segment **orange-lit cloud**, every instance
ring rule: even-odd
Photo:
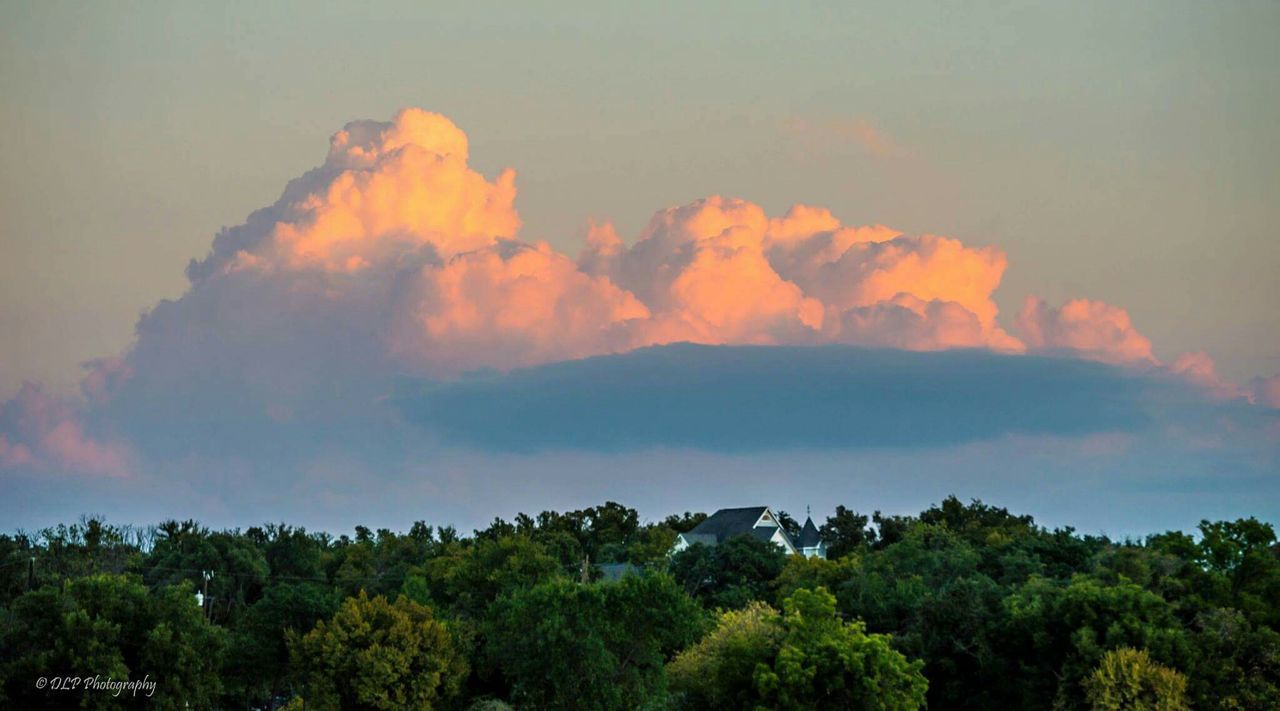
[[[163,426],[192,410],[212,419],[225,408],[230,429],[265,422],[299,426],[326,406],[343,413],[377,397],[386,382],[402,375],[447,379],[487,367],[502,370],[683,341],[707,344],[847,344],[917,350],[980,348],[1007,353],[1054,353],[1118,364],[1163,367],[1122,308],[1080,298],[1056,308],[1030,297],[1016,320],[1015,335],[1004,331],[993,296],[1008,265],[1004,251],[932,234],[909,235],[883,225],[847,225],[825,208],[800,204],[775,217],[753,202],[718,195],[658,211],[634,240],[619,236],[611,223],[593,224],[577,260],[540,243],[520,242],[514,171],[506,170],[491,180],[470,167],[467,136],[445,116],[408,108],[388,122],[354,121],[333,136],[324,163],[289,183],[278,201],[217,235],[207,256],[188,265],[190,287],[181,298],[161,302],[140,320],[134,346],[122,356],[94,362],[81,387],[89,411],[119,412]],[[0,427],[0,467],[73,470],[118,475],[128,471],[127,450],[91,433],[83,412],[29,387],[6,405]],[[1246,391],[1221,380],[1207,354],[1188,354],[1166,368],[1219,397],[1238,397]],[[852,125],[846,132],[874,152],[892,148],[871,126]],[[1254,400],[1280,405],[1280,387],[1274,379],[1253,384]]]
[[[442,265],[428,265],[406,280],[407,288],[392,308],[395,318],[387,346],[398,359],[413,364],[429,364],[434,372],[462,372],[483,365],[509,367],[589,356],[605,350],[626,350],[631,344],[627,329],[630,323],[648,318],[649,312],[641,302],[606,279],[585,274],[571,260],[542,243],[531,246],[516,242],[505,243],[455,256]]]
[[[194,287],[183,302],[147,317],[147,332],[188,333],[188,322],[237,317],[219,294],[230,289],[269,292],[245,323],[264,333],[295,330],[300,311],[327,308],[355,319],[391,360],[410,372],[447,377],[473,368],[508,368],[679,341],[714,344],[845,343],[924,349],[977,346],[1017,352],[1023,347],[997,324],[993,295],[1007,263],[1002,252],[994,247],[973,248],[946,236],[908,236],[885,226],[845,226],[826,209],[799,204],[775,219],[754,203],[716,196],[658,212],[630,246],[606,223],[591,227],[584,252],[575,263],[546,246],[517,242],[514,173],[508,170],[491,182],[468,166],[468,138],[445,117],[409,108],[388,123],[354,122],[333,136],[325,164],[291,183],[278,203],[218,236],[208,257],[190,267]]]
[[[429,247],[443,257],[490,245],[498,238],[514,236],[521,223],[513,205],[516,194],[514,170],[503,171],[493,183],[468,166],[468,137],[446,117],[418,109],[404,109],[390,123],[354,122],[333,136],[325,164],[292,183],[276,207],[277,219],[250,242],[239,244],[217,244],[206,262],[224,269],[316,268],[328,271],[354,272],[417,248]]]
[[[687,340],[706,343],[797,343],[834,342],[914,348],[987,347],[1008,351],[1021,351],[1021,344],[996,324],[997,309],[991,297],[1007,265],[1003,253],[993,248],[970,248],[953,239],[932,236],[908,237],[885,226],[845,227],[827,210],[798,204],[782,217],[770,219],[757,204],[714,196],[688,205],[658,212],[633,246],[627,249],[610,229],[593,231],[580,263],[585,271],[606,276],[644,301],[653,314],[654,327],[645,326],[652,342]]]

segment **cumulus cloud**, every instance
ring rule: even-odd
[[[1037,297],[1027,297],[1017,318],[1015,332],[1031,353],[1065,355],[1113,364],[1150,368],[1181,379],[1197,387],[1202,393],[1216,400],[1243,399],[1262,404],[1266,399],[1256,387],[1251,391],[1227,380],[1220,375],[1211,356],[1203,351],[1183,353],[1167,364],[1154,355],[1151,341],[1136,328],[1125,309],[1100,301],[1084,299],[1072,299],[1056,309]]]
[[[334,135],[324,164],[291,182],[277,202],[218,235],[208,256],[190,265],[191,289],[179,300],[162,304],[143,319],[130,365],[143,361],[179,381],[186,372],[209,376],[200,359],[216,360],[211,369],[270,390],[305,391],[301,376],[333,377],[347,369],[449,377],[477,368],[509,368],[680,341],[714,344],[845,343],[927,349],[963,346],[1018,351],[1022,345],[998,326],[992,295],[1007,265],[1003,253],[993,247],[971,248],[954,239],[929,235],[910,237],[884,226],[846,227],[826,209],[800,205],[773,219],[754,203],[716,196],[658,212],[630,247],[606,224],[594,226],[576,263],[545,245],[519,242],[513,171],[490,181],[469,167],[467,137],[444,117],[411,108],[387,123],[356,121]],[[288,359],[304,352],[308,365],[290,368]]]
[[[389,123],[355,121],[334,135],[324,164],[290,183],[276,204],[251,216],[246,224],[219,234],[209,255],[188,268],[193,279],[233,269],[315,269],[333,272],[356,272],[427,246],[441,258],[493,244],[496,238],[514,236],[521,223],[515,210],[515,171],[505,170],[492,183],[468,166],[468,140],[464,133],[444,116],[416,109],[404,109]]]
[[[1246,389],[1228,381],[1219,375],[1214,361],[1207,353],[1200,351],[1181,354],[1167,367],[1170,372],[1187,380],[1215,399],[1226,400],[1239,398],[1252,399],[1252,395]]]
[[[606,279],[585,274],[569,259],[542,243],[531,246],[516,242],[504,242],[494,247],[462,254],[443,264],[428,264],[405,279],[405,285],[392,307],[395,319],[388,343],[389,351],[402,362],[431,364],[435,368],[458,373],[485,364],[508,366],[525,365],[586,356],[605,350],[622,350],[629,346],[628,324],[650,317],[648,309],[635,297]]]
[[[1069,354],[1110,363],[1156,363],[1150,340],[1137,331],[1125,310],[1100,301],[1076,299],[1054,308],[1038,297],[1027,297],[1017,319],[1017,332],[1029,349],[1040,352]]]
[[[126,353],[92,363],[78,403],[67,403],[31,387],[6,404],[0,426],[0,468],[122,474],[136,461],[118,441],[126,441],[156,461],[216,456],[238,448],[266,457],[333,443],[379,441],[397,426],[385,403],[405,377],[448,381],[480,369],[506,370],[685,341],[710,345],[855,345],[925,351],[972,347],[1003,353],[1064,354],[1116,364],[1157,365],[1150,341],[1136,331],[1122,308],[1080,299],[1056,309],[1033,297],[1018,317],[1016,336],[1002,328],[993,296],[1008,265],[1002,250],[932,234],[908,235],[884,225],[847,225],[821,206],[797,205],[774,217],[752,202],[718,195],[658,211],[640,234],[627,241],[608,223],[593,225],[577,259],[520,239],[514,170],[489,178],[470,167],[468,137],[445,116],[408,108],[388,122],[356,121],[334,134],[323,163],[290,182],[275,202],[215,236],[208,254],[187,266],[189,287],[181,297],[156,304],[138,323],[135,343]],[[1197,356],[1175,362],[1170,371],[1225,389],[1210,362]],[[1256,385],[1259,401],[1275,402],[1272,384]]]
[[[1005,270],[1006,258],[997,248],[969,248],[957,240],[929,235],[908,237],[885,226],[845,227],[827,210],[798,204],[782,217],[770,219],[758,205],[742,200],[713,196],[687,205],[658,212],[633,245],[628,248],[609,229],[595,231],[578,263],[587,272],[605,276],[635,294],[652,310],[651,322],[637,325],[642,335],[636,345],[684,340],[713,344],[754,343],[842,343],[928,349],[955,347],[986,347],[1008,351],[1021,351],[1021,344],[996,323],[997,309],[991,297]]]

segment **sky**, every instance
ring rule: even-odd
[[[477,524],[498,513],[622,500],[649,514],[767,501],[787,508],[917,510],[949,493],[1025,507],[1045,521],[1122,531],[1191,527],[1204,515],[1277,517],[1280,380],[1279,280],[1280,106],[1280,9],[1273,3],[998,4],[671,3],[428,7],[424,4],[1,3],[0,20],[0,342],[0,485],[12,492],[0,509],[11,526],[40,526],[95,511],[138,522],[191,514],[227,526],[286,516],[330,528],[432,516]],[[650,402],[624,384],[638,372],[662,387]],[[1068,395],[1107,394],[1106,408]],[[758,361],[759,346],[790,347]]]

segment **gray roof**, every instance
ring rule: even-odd
[[[629,563],[619,563],[615,564],[596,564],[595,567],[602,573],[602,580],[610,582],[617,581],[629,575],[638,575],[642,572],[642,568]]]
[[[796,543],[797,547],[804,548],[808,548],[817,547],[821,542],[821,537],[818,529],[813,522],[808,516]]]
[[[696,534],[691,531],[686,533],[681,534],[689,545],[700,543],[705,545],[712,546],[718,542],[715,534]]]
[[[733,536],[744,534],[753,534],[754,525],[768,508],[764,506],[721,509],[685,534],[685,539],[691,543],[709,541],[702,536],[714,536],[714,542],[719,543]],[[771,529],[768,535],[772,535]]]
[[[780,529],[773,527],[762,526],[755,528],[750,531],[751,535],[763,541],[770,541],[775,534]]]

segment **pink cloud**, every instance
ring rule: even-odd
[[[12,400],[0,405],[0,468],[19,468],[40,471],[121,477],[129,475],[128,450],[122,444],[95,439],[87,434],[77,412],[68,404],[36,385],[27,382]]]
[[[1125,310],[1100,301],[1074,299],[1057,308],[1036,297],[1028,297],[1017,319],[1017,333],[1031,351],[1071,353],[1079,357],[1115,364],[1158,363],[1153,354],[1151,341],[1136,330]]]
[[[1250,397],[1249,393],[1243,388],[1222,378],[1218,373],[1214,361],[1206,352],[1190,352],[1178,356],[1168,367],[1169,371],[1187,380],[1215,399],[1225,400]]]

